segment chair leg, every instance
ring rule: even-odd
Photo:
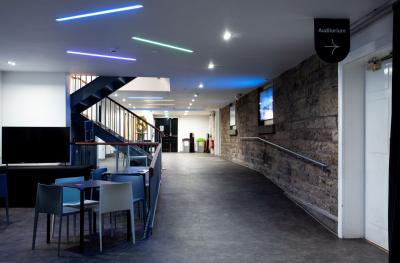
[[[146,222],[146,209],[145,202],[143,199],[142,204],[142,215],[143,223],[145,226]]]
[[[136,240],[135,239],[135,225],[134,214],[134,210],[133,205],[130,210],[130,214],[131,220],[130,219],[131,223],[130,221],[131,227],[131,236],[132,244],[135,244]]]
[[[97,215],[94,211],[93,213],[93,220],[94,218],[93,223],[93,233],[95,234],[97,230],[96,227]]]
[[[92,232],[92,210],[88,210],[88,214],[89,226],[89,233],[91,236]]]
[[[58,256],[60,256],[60,245],[61,241],[62,225],[62,215],[61,213],[59,223],[59,227],[58,242]]]
[[[98,215],[99,221],[99,238],[100,252],[102,252],[102,239],[103,227],[102,218],[102,214],[99,213]]]
[[[32,250],[36,249],[35,248],[36,234],[37,230],[38,216],[39,216],[38,212],[35,211],[34,224],[33,234],[32,245]]]
[[[55,222],[55,216],[53,213],[51,216],[51,237],[54,238]]]
[[[69,215],[67,215],[67,234],[66,232],[67,238],[67,242],[69,242]]]
[[[8,197],[6,197],[5,200],[6,216],[7,223],[8,225],[10,224],[9,215],[9,206]]]
[[[73,234],[75,238],[76,234],[76,214],[72,215],[74,216],[74,220],[73,218],[74,221],[73,226]]]

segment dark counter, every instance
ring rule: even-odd
[[[87,179],[89,179],[92,166],[10,166],[6,167],[0,167],[0,174],[7,174],[8,183],[9,201],[11,207],[34,207],[35,203],[37,183],[50,184],[54,183],[56,178],[83,176]]]

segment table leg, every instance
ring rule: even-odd
[[[84,190],[81,190],[80,193],[80,252],[83,253],[84,251],[84,211],[85,213],[84,206]]]
[[[46,239],[47,243],[50,243],[50,229],[51,219],[50,221],[51,215],[49,214],[47,214],[47,226]]]
[[[128,210],[127,213],[127,240],[130,241],[131,239],[131,220],[135,220],[131,218],[130,214],[130,210]]]

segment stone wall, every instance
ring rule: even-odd
[[[336,232],[337,199],[338,128],[337,124],[338,110],[338,76],[337,65],[324,63],[315,56],[312,56],[295,67],[285,72],[273,80],[275,134],[260,134],[258,123],[258,91],[254,90],[241,98],[236,102],[236,121],[238,136],[229,136],[229,106],[224,107],[221,111],[221,143],[222,157],[259,171],[276,184],[289,196],[302,203],[306,209],[313,208],[310,212],[318,216],[324,215],[320,219],[330,228]],[[283,152],[256,140],[240,140],[240,137],[250,137],[261,137],[329,165],[329,170],[325,171],[318,167],[300,160],[293,156]]]

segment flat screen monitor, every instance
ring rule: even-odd
[[[273,88],[271,87],[267,87],[269,88],[264,89],[259,92],[259,118],[260,124],[264,125],[273,124]]]
[[[28,163],[67,163],[70,159],[70,143],[70,130],[66,127],[2,127],[2,149],[3,157],[2,162],[5,164]]]

